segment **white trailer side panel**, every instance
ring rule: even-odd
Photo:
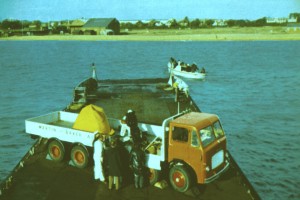
[[[86,146],[92,147],[95,133],[87,132],[74,129],[70,127],[64,127],[56,125],[51,124],[56,122],[61,121],[69,122],[69,124],[73,124],[77,118],[77,114],[58,111],[45,115],[29,119],[25,121],[25,129],[26,133],[40,136],[44,138],[56,138],[62,141],[73,143],[80,143]]]

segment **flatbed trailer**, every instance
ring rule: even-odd
[[[78,130],[72,128],[79,114],[61,111],[56,111],[54,112],[25,120],[25,132],[29,134],[37,136],[48,139],[56,138],[62,141],[73,143],[80,143],[88,147],[92,147],[95,136],[98,132],[90,132]]]
[[[86,153],[89,154],[93,152],[93,143],[95,139],[98,132],[91,132],[79,130],[73,128],[75,122],[79,114],[70,112],[62,111],[56,111],[41,116],[35,117],[25,120],[25,132],[29,134],[33,137],[40,137],[48,140],[48,154],[55,160],[56,155],[51,155],[58,153],[54,151],[59,151],[59,154],[64,154],[68,153],[65,148],[68,146],[70,153],[69,157],[71,160],[72,164],[80,168],[84,168],[77,162],[76,157],[73,153],[72,149],[78,147],[82,147],[86,149]],[[162,126],[155,125],[142,123],[138,123],[139,128],[143,132],[148,134],[145,134],[147,142],[147,148],[145,145],[145,149],[149,149],[153,143],[159,138],[163,140],[164,138],[164,132]],[[146,165],[150,168],[152,168],[160,170],[160,161],[165,161],[164,145],[164,141],[161,141],[161,153],[155,155],[153,154],[147,154]],[[112,118],[107,118],[110,125],[115,131],[114,136],[120,136],[120,132],[121,120]],[[56,145],[64,146],[60,149],[56,149],[58,148],[52,145],[51,145],[51,141],[56,142]],[[89,155],[87,155],[87,157],[92,157]]]
[[[89,165],[83,169],[77,168],[67,162],[62,162],[58,163],[51,160],[47,159],[47,138],[39,138],[9,175],[6,180],[1,183],[0,199],[96,199],[161,199],[189,199],[192,197],[203,199],[261,199],[257,193],[243,173],[229,152],[228,157],[230,164],[229,169],[218,179],[211,184],[201,185],[196,185],[184,193],[179,193],[170,187],[163,189],[159,189],[152,186],[148,186],[141,190],[136,190],[131,182],[124,184],[122,189],[119,192],[109,191],[106,185],[93,183],[93,166]],[[106,80],[98,81],[96,90],[82,94],[86,96],[86,103],[92,103],[101,107],[105,108],[105,112],[109,117],[120,120],[129,108],[135,110],[140,123],[144,123],[161,125],[160,123],[169,116],[175,115],[179,112],[186,110],[190,110],[199,112],[200,110],[193,100],[191,96],[186,97],[186,100],[179,104],[174,101],[174,92],[164,89],[168,79],[150,79],[142,80]],[[64,111],[78,113],[81,106],[76,106],[75,110],[69,105]],[[84,86],[89,79],[79,84],[78,87]],[[78,94],[74,91],[74,98]],[[74,105],[79,102],[73,102]]]

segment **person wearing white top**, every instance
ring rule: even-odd
[[[126,123],[126,116],[124,116],[121,121],[121,125],[120,136],[122,137],[122,141],[125,142],[130,140],[131,138],[130,128]]]
[[[94,143],[94,152],[93,156],[94,162],[94,178],[96,181],[99,180],[103,182],[105,181],[105,178],[103,172],[103,168],[102,164],[103,160],[103,152],[104,146],[103,142],[104,140],[103,136],[99,135],[98,139],[97,137]]]

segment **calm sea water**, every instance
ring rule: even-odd
[[[72,89],[78,83],[91,75],[90,64],[94,62],[97,66],[97,74],[99,79],[140,78],[167,77],[167,62],[171,56],[189,63],[196,62],[200,67],[204,66],[209,73],[205,81],[186,80],[191,88],[191,94],[202,111],[215,113],[220,116],[228,138],[228,148],[250,181],[263,199],[300,199],[299,187],[300,183],[300,122],[300,59],[299,55],[300,41],[272,42],[268,41],[248,42],[124,42],[114,42],[36,41],[0,41],[0,95],[1,99],[0,104],[0,180],[4,179],[32,145],[34,141],[29,138],[24,132],[24,119],[64,108],[72,100]]]

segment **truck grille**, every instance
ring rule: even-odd
[[[220,151],[213,155],[211,161],[211,168],[214,169],[219,166],[219,165],[223,163],[224,159],[224,152],[225,151],[221,150]]]

